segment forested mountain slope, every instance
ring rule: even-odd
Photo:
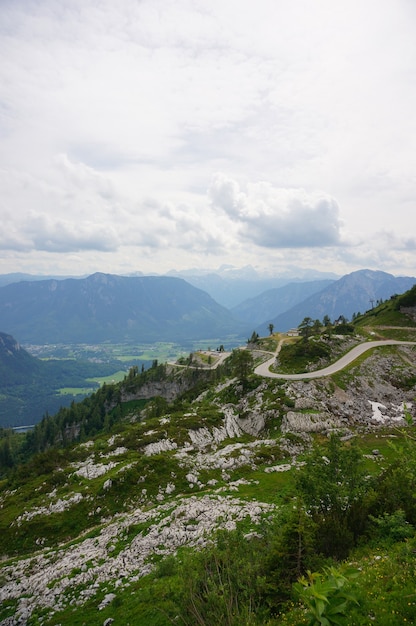
[[[231,309],[234,315],[242,321],[256,325],[267,320],[274,318],[284,312],[291,309],[297,304],[306,300],[309,296],[320,292],[335,282],[335,280],[317,280],[315,281],[290,283],[281,287],[268,290],[256,297],[248,299]]]
[[[354,313],[363,313],[375,306],[381,301],[387,299],[396,294],[402,294],[413,286],[416,282],[416,277],[396,277],[385,272],[368,270],[360,270],[344,276],[331,284],[318,293],[312,295],[285,312],[266,321],[257,329],[263,332],[268,323],[273,323],[275,330],[284,331],[296,326],[306,317],[322,320],[326,314],[332,321],[342,315],[349,320]]]
[[[0,428],[30,425],[40,421],[45,413],[55,413],[62,405],[66,405],[75,399],[72,395],[65,396],[59,395],[58,390],[65,387],[98,387],[98,383],[85,380],[91,376],[105,376],[114,372],[114,364],[81,362],[72,360],[54,360],[42,361],[32,356],[10,335],[0,332]]]
[[[207,338],[221,338],[242,331],[242,326],[228,310],[218,304],[206,293],[177,278],[148,276],[144,277],[125,277],[98,273],[83,279],[50,280],[13,283],[0,288],[0,329],[17,337],[23,343],[97,343],[106,341],[119,342],[133,341],[150,343],[156,341],[179,341]]]

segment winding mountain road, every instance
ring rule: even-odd
[[[356,346],[334,363],[320,370],[309,372],[294,374],[283,374],[271,372],[269,368],[275,363],[275,359],[281,348],[283,341],[279,342],[276,352],[272,355],[270,359],[259,365],[254,370],[257,375],[270,378],[293,380],[311,379],[329,376],[339,371],[347,366],[364,353],[370,349],[382,346],[399,345],[404,345],[415,346],[416,342],[393,340],[381,340],[377,341],[371,341],[360,344]]]

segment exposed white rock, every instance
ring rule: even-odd
[[[17,517],[14,523],[19,526],[21,525],[23,521],[28,521],[39,515],[50,515],[56,513],[60,513],[74,505],[78,503],[83,499],[83,495],[80,493],[75,493],[74,495],[64,499],[58,499],[55,503],[51,502],[48,506],[38,507],[24,513]]]
[[[412,403],[406,403],[402,402],[398,405],[392,404],[390,406],[390,411],[386,405],[379,402],[376,402],[369,400],[372,410],[372,420],[383,424],[390,421],[403,421],[405,418],[406,411],[410,411],[412,407]]]
[[[263,431],[265,427],[265,423],[264,414],[261,412],[252,412],[248,417],[244,418],[238,418],[238,424],[242,431],[253,436],[257,436]]]
[[[5,581],[0,590],[0,602],[15,599],[19,602],[13,624],[24,623],[36,606],[58,611],[67,604],[81,605],[86,599],[95,595],[100,584],[118,580],[124,585],[150,572],[153,567],[148,558],[154,555],[169,555],[183,545],[201,547],[207,544],[209,535],[217,528],[234,529],[237,521],[250,517],[252,523],[259,523],[263,515],[273,510],[274,506],[258,502],[248,502],[218,495],[207,495],[200,497],[193,496],[179,500],[172,512],[170,503],[162,504],[150,511],[138,509],[104,526],[97,537],[87,538],[68,547],[54,550],[43,550],[40,554],[11,562],[3,567],[2,573]],[[153,522],[148,533],[144,536],[140,533],[119,553],[115,549],[119,537],[125,537],[129,528],[142,522]],[[85,587],[80,595],[71,595],[71,590],[79,586]],[[102,602],[111,601],[108,593]]]
[[[199,448],[204,448],[212,444],[214,440],[212,435],[208,428],[203,427],[198,429],[192,430],[188,430],[188,435],[193,445]]]
[[[223,441],[227,438],[232,438],[241,436],[242,432],[241,427],[239,423],[238,417],[234,414],[233,409],[228,407],[224,407],[224,425],[221,427],[214,427],[212,431],[212,436],[215,442],[219,443]]]
[[[376,421],[384,423],[388,417],[384,416],[381,410],[382,409],[386,410],[386,406],[380,403],[371,401],[369,399],[369,403],[371,404],[373,415],[372,414],[372,419]]]
[[[116,595],[114,593],[111,593],[107,594],[99,605],[98,608],[100,610],[104,609],[109,604],[116,598]]]
[[[231,481],[236,468],[254,465],[259,447],[277,447],[274,439],[258,439],[249,443],[233,443],[222,448],[223,442],[247,432],[257,438],[267,420],[274,417],[273,411],[263,411],[263,390],[259,388],[256,393],[242,398],[238,405],[220,406],[225,415],[223,424],[211,429],[205,427],[188,431],[188,440],[178,449],[177,443],[166,438],[146,446],[141,450],[148,456],[174,450],[182,479],[184,474],[194,494],[203,486],[217,486],[217,480],[212,478],[202,485],[200,481],[200,471],[220,470],[222,480],[229,483],[212,495],[195,495],[176,499],[168,498],[175,490],[175,472],[171,472],[155,490],[147,484],[145,475],[137,476],[128,502],[129,512],[105,521],[99,536],[80,539],[72,545],[51,550],[44,547],[44,537],[35,540],[39,551],[30,558],[11,560],[3,565],[0,601],[17,599],[18,603],[16,616],[9,621],[10,626],[26,623],[36,605],[58,612],[68,605],[79,606],[97,594],[97,607],[115,598],[113,591],[129,584],[152,570],[152,556],[162,556],[173,553],[182,545],[202,547],[209,541],[210,534],[217,528],[232,529],[238,520],[249,516],[253,522],[259,522],[273,507],[257,502],[246,502],[224,496],[224,491],[237,490],[250,482],[244,479]],[[292,458],[291,463],[282,463],[265,468],[265,473],[288,471],[301,465],[295,458],[312,437],[306,433],[322,429],[327,430],[353,422],[376,428],[386,420],[402,420],[412,405],[407,401],[414,397],[414,391],[403,392],[387,384],[382,374],[392,367],[380,364],[369,385],[364,377],[343,389],[327,385],[325,381],[297,381],[285,384],[286,395],[294,400],[296,410],[288,412],[283,421],[283,430],[296,433],[296,437],[283,439],[279,446]],[[84,462],[73,466],[76,475],[91,479],[101,476],[116,467],[119,473],[138,463],[124,464],[111,459],[127,452],[125,447],[120,446],[114,450],[101,454],[102,463],[96,463],[97,456],[92,456]],[[44,495],[46,504],[20,516],[21,524],[34,515],[46,515],[63,510],[89,495],[76,494],[57,500],[58,489]],[[126,546],[130,528],[145,523],[147,535],[139,534]],[[104,501],[101,509],[95,500],[88,515],[107,514]],[[136,507],[135,498],[147,505],[145,510]],[[110,448],[118,444],[116,436],[108,439]],[[148,509],[150,500],[160,502],[154,509]],[[104,489],[112,487],[112,481],[109,477],[104,483]],[[162,426],[170,421],[168,416],[158,419]],[[86,449],[94,448],[91,441],[81,445]],[[11,492],[3,492],[2,502]],[[86,490],[91,485],[80,481]],[[147,431],[147,435],[154,435],[158,431]],[[39,487],[38,499],[45,485]],[[318,407],[321,413],[313,413]],[[226,386],[236,381],[227,381]],[[239,414],[249,416],[242,419]]]
[[[326,430],[330,430],[336,428],[341,428],[343,425],[341,421],[335,417],[327,414],[317,413],[298,413],[290,410],[284,417],[282,421],[282,425],[281,429],[283,433],[290,432],[318,432]]]
[[[292,465],[290,464],[283,464],[279,465],[271,466],[265,468],[265,473],[280,472],[284,472],[288,471],[292,469]]]
[[[124,454],[129,451],[128,450],[126,447],[120,446],[115,449],[115,450],[108,452],[106,456],[119,456]]]
[[[303,397],[296,398],[295,403],[295,409],[299,410],[306,409],[311,409],[315,408],[316,403],[309,397],[301,396]]]
[[[216,493],[219,493],[229,491],[238,491],[240,486],[243,485],[257,484],[260,482],[258,481],[250,481],[246,479],[242,478],[235,481],[230,482],[229,484],[216,490]]]
[[[188,431],[188,435],[193,446],[201,449],[216,445],[229,438],[239,437],[244,433],[250,434],[256,436],[264,429],[265,425],[264,417],[260,414],[252,414],[246,418],[241,418],[234,414],[234,407],[223,407],[224,413],[224,417],[223,426],[215,427],[211,431],[205,427]]]
[[[261,446],[275,446],[275,440],[266,439],[262,439],[251,442],[245,444],[241,443],[230,444],[220,449],[213,452],[206,452],[202,450],[195,452],[191,449],[185,447],[179,450],[174,456],[180,460],[182,465],[188,465],[200,469],[220,469],[224,470],[252,464],[255,453],[255,449]],[[236,452],[240,453],[237,457]]]
[[[117,467],[117,463],[112,461],[106,464],[102,463],[95,463],[93,456],[89,456],[85,461],[71,465],[75,470],[74,475],[85,478],[91,480],[103,475],[112,469]]]
[[[134,463],[130,463],[128,464],[123,466],[119,469],[117,473],[119,474],[124,472],[131,468],[136,464]]]
[[[89,449],[94,446],[94,442],[90,440],[89,441],[81,443],[80,446],[81,447],[87,449]]]
[[[177,449],[177,443],[169,439],[161,439],[163,440],[146,445],[143,450],[145,455],[150,456],[164,452]]]

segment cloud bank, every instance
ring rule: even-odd
[[[217,175],[209,191],[213,206],[221,209],[240,226],[239,231],[244,239],[261,247],[273,248],[323,247],[340,245],[340,229],[339,208],[336,201],[327,194],[315,192],[307,193],[302,189],[276,189],[269,183],[262,182],[249,185],[247,193],[241,192],[237,182],[222,175]]]
[[[251,265],[279,270],[291,264],[343,273],[366,266],[414,275],[416,218],[414,155],[416,151],[415,7],[405,0],[338,1],[281,1],[215,0],[205,5],[188,0],[167,4],[161,0],[84,1],[45,0],[40,3],[5,0],[0,6],[0,222],[0,272],[20,271],[73,273],[100,270],[123,272],[138,270],[157,272],[226,263],[236,266]]]

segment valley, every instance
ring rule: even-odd
[[[32,425],[40,421],[45,414],[53,414],[62,406],[67,406],[74,401],[79,401],[96,390],[100,385],[117,383],[123,380],[131,367],[148,368],[155,362],[174,362],[205,346],[219,345],[219,340],[206,339],[181,345],[171,342],[157,342],[153,344],[63,344],[23,344],[19,355],[23,357],[22,350],[32,357],[30,371],[25,369],[22,377],[9,381],[5,374],[0,379],[0,427]],[[228,343],[225,337],[225,344],[234,346],[233,339]],[[3,364],[7,368],[7,357]],[[0,351],[0,361],[4,356]]]

